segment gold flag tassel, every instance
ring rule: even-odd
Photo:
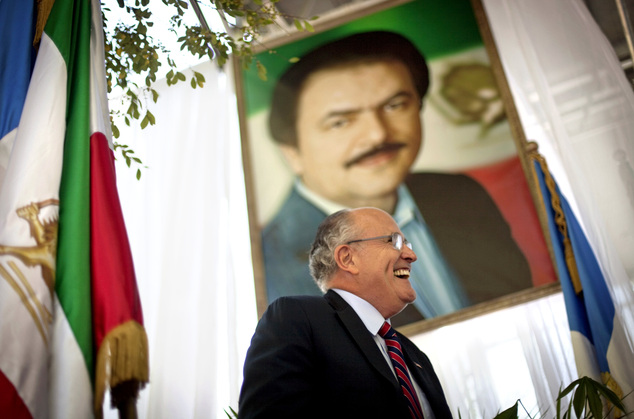
[[[36,25],[33,43],[33,46],[37,49],[42,36],[43,31],[54,3],[54,0],[37,0],[36,5],[37,14],[36,21]]]
[[[97,418],[101,418],[104,395],[107,388],[111,389],[111,405],[118,408],[122,418],[136,418],[136,400],[139,389],[149,381],[149,374],[148,339],[144,328],[133,319],[116,327],[106,335],[98,351],[96,363],[95,400],[95,412]]]
[[[545,158],[538,152],[536,143],[530,142],[527,149],[530,159],[539,163],[542,169],[546,185],[551,195],[551,206],[555,214],[555,222],[563,238],[565,262],[576,294],[581,294],[582,288],[574,254],[568,232],[565,216],[561,205],[561,201],[556,189],[556,184],[549,171]]]
[[[602,380],[606,387],[616,394],[619,400],[623,401],[624,398],[622,389],[619,385],[614,379],[609,372],[602,372],[601,375]],[[614,406],[614,410],[613,414],[615,419],[618,419],[626,416],[625,412],[622,411],[607,400],[606,401],[606,405],[607,411],[611,411],[609,410]]]

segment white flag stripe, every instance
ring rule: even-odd
[[[106,84],[105,59],[102,19],[99,0],[92,0],[91,42],[91,62],[90,87],[91,101],[90,124],[90,133],[99,132],[103,133],[110,143],[110,147],[112,150],[112,139],[108,103]]]
[[[20,220],[15,211],[19,207],[53,197],[58,198],[65,128],[66,87],[67,73],[65,63],[58,50],[49,38],[42,37],[38,55],[10,159],[0,193],[0,243],[15,245],[33,245],[26,222]]]
[[[0,279],[0,309],[1,313],[0,346],[0,368],[13,384],[34,418],[48,418],[48,347],[42,338],[36,321],[29,311],[29,307],[41,305],[49,312],[53,313],[50,287],[45,283],[41,266],[28,267],[21,261],[29,256],[24,252],[15,252],[14,247],[35,247],[39,244],[31,234],[29,222],[18,216],[17,210],[31,204],[58,198],[65,128],[66,90],[67,73],[65,62],[53,42],[44,34],[42,40],[10,158],[0,192],[0,245],[4,246],[0,256],[0,264],[18,279],[17,273],[8,266],[12,261],[28,282],[31,292],[21,284],[26,294],[33,296],[25,301],[10,285],[6,278]],[[46,206],[47,215],[38,214],[38,220],[43,223],[58,215],[56,206]],[[45,333],[50,337],[50,322],[45,323]],[[53,256],[51,268],[55,269]]]
[[[634,361],[632,358],[632,353],[624,327],[616,317],[614,320],[614,325],[612,334],[606,355],[612,377],[618,383],[625,398],[624,403],[628,412],[634,412]]]
[[[58,299],[55,297],[55,319],[53,327],[54,332],[51,347],[50,382],[49,404],[50,419],[77,419],[92,418],[94,414],[92,409],[93,389],[88,371],[85,367],[84,359],[79,347]]]

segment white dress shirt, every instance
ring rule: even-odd
[[[375,307],[365,300],[349,292],[339,289],[333,288],[332,290],[342,297],[352,308],[361,319],[364,324],[373,337],[375,342],[379,348],[394,375],[397,380],[397,376],[388,353],[385,341],[378,333],[385,320]],[[420,401],[423,414],[425,419],[436,419],[424,393],[412,375],[410,374],[413,385]],[[388,323],[391,321],[388,319]]]

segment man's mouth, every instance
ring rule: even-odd
[[[408,279],[410,275],[410,270],[406,268],[402,268],[394,270],[394,275],[402,279]]]
[[[354,165],[358,164],[371,159],[385,153],[389,153],[397,151],[404,147],[405,147],[405,143],[396,142],[392,143],[385,143],[371,149],[353,158],[345,163],[344,167],[347,169]]]

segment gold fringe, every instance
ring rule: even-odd
[[[602,372],[601,377],[604,384],[617,395],[620,400],[623,400],[623,391],[619,385],[614,379],[609,372]],[[625,416],[625,412],[623,412],[619,409],[615,407],[614,410],[614,418],[616,419],[621,418]],[[611,403],[607,400],[607,409],[609,410],[611,407]]]
[[[550,173],[545,159],[537,150],[536,143],[532,143],[528,150],[528,154],[531,159],[538,162],[542,169],[544,176],[546,185],[551,195],[551,206],[555,214],[555,222],[559,230],[563,237],[564,251],[565,262],[576,294],[580,294],[583,291],[579,275],[576,265],[576,262],[570,239],[568,235],[567,225],[563,210],[561,206],[561,201],[555,187],[555,182]]]
[[[36,28],[33,42],[33,46],[38,49],[42,34],[55,0],[37,0],[36,4],[37,12]]]
[[[144,328],[133,319],[116,327],[107,334],[98,350],[95,377],[95,411],[97,418],[101,417],[104,395],[107,388],[111,388],[128,381],[136,381],[143,385],[149,381],[148,341],[146,333]]]

